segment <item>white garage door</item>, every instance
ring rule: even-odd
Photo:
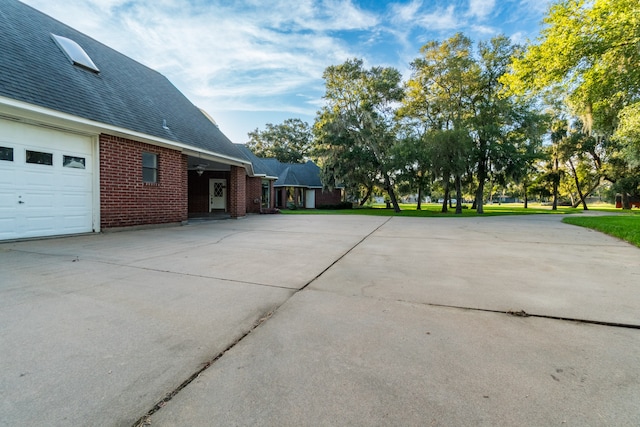
[[[94,230],[93,221],[93,154],[91,137],[84,136],[0,119],[0,240],[90,232]]]
[[[315,209],[315,190],[311,189],[307,189],[305,193],[306,195],[306,200],[305,207],[309,209]]]

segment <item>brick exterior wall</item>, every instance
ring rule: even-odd
[[[313,189],[315,192],[315,204],[316,208],[329,205],[338,205],[342,200],[342,192],[339,188],[332,191],[319,189]],[[276,203],[278,198],[281,203],[274,206],[283,209],[287,209],[287,187],[279,187],[275,189],[273,202]],[[289,187],[289,190],[296,201],[301,197],[303,205],[306,204],[306,196],[300,196],[302,189]],[[305,191],[313,191],[309,189]]]
[[[331,191],[328,190],[316,189],[315,196],[315,201],[316,207],[321,207],[324,205],[335,205],[339,204],[342,200],[342,191],[339,189],[335,189]]]
[[[121,227],[179,222],[187,220],[187,157],[178,151],[155,146],[136,141],[104,134],[100,134],[100,206],[101,228]],[[144,183],[142,177],[142,152],[154,153],[158,155],[158,183]]]
[[[247,213],[261,213],[262,197],[262,178],[258,177],[250,177],[246,176],[246,209]]]
[[[245,217],[247,212],[246,193],[246,174],[245,169],[235,166],[231,166],[230,176],[228,186],[228,194],[229,200],[228,211],[232,218]]]

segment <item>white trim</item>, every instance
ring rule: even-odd
[[[276,180],[279,178],[276,176],[271,176],[264,174],[253,174],[252,177],[257,177],[269,180]]]
[[[100,187],[100,142],[98,136],[92,136],[93,160],[93,170],[94,174],[93,179],[93,192],[92,190],[93,198],[93,231],[97,233],[101,232],[101,207],[100,202],[101,198]]]
[[[26,122],[23,118],[35,120],[37,124],[56,127],[56,123],[62,122],[67,126],[72,126],[67,131],[72,129],[92,135],[105,133],[149,143],[154,145],[177,149],[186,154],[196,157],[204,155],[208,159],[246,168],[248,172],[253,173],[253,168],[251,162],[238,158],[232,157],[206,150],[200,150],[190,145],[161,138],[115,126],[82,118],[66,113],[5,97],[0,95],[0,107],[4,106],[9,107],[9,112],[15,120]],[[45,119],[55,119],[53,122]]]

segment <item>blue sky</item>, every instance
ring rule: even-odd
[[[21,0],[26,3],[165,75],[197,106],[207,111],[218,123],[221,129],[234,143],[245,143],[248,132],[257,128],[264,129],[266,123],[280,123],[288,118],[300,118],[311,124],[321,104],[324,91],[322,73],[327,66],[339,64],[350,58],[362,58],[367,66],[393,66],[409,77],[409,63],[418,56],[420,47],[430,40],[442,40],[462,31],[476,42],[503,33],[519,43],[536,37],[550,0],[461,0],[449,1],[427,0],[387,1],[361,0],[107,0]]]

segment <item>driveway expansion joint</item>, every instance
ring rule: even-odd
[[[250,329],[235,340],[228,346],[209,361],[204,363],[201,368],[194,373],[177,387],[158,402],[143,416],[134,423],[131,427],[141,427],[151,425],[151,416],[163,407],[181,391],[195,380],[206,370],[229,351],[233,348],[252,332],[272,316],[275,310],[273,310],[266,313],[257,320]]]
[[[278,310],[281,307],[295,295],[304,290],[312,283],[323,275],[327,271],[373,234],[390,221],[393,217],[390,217],[366,235],[352,246],[318,274],[301,287],[293,292],[290,296],[277,307],[263,315],[256,321],[252,327],[233,342],[184,381],[175,389],[167,394],[163,399],[158,402],[144,415],[135,422],[131,427],[142,427],[151,425],[151,417],[171,400],[182,390],[190,384],[223,356],[241,342],[245,338],[275,314]],[[168,273],[173,273],[170,271],[162,271]],[[175,273],[179,275],[184,273]],[[136,268],[144,268],[142,267],[133,267]]]

